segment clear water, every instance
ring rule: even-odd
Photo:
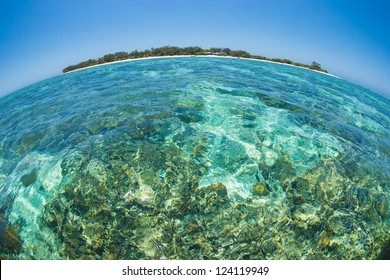
[[[308,70],[265,62],[222,58],[189,57],[179,58],[141,60],[101,66],[58,76],[27,87],[0,99],[0,187],[2,255],[10,258],[33,259],[365,259],[375,258],[389,237],[390,163],[390,100],[364,88],[340,79]]]

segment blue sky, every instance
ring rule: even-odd
[[[333,0],[236,0],[232,1],[202,0],[191,1],[175,0],[106,0],[0,0],[0,96],[27,85],[61,73],[64,67],[91,58],[96,58],[111,52],[139,50],[166,45],[211,47],[228,47],[232,49],[242,49],[254,54],[288,59],[309,64],[314,60],[321,63],[322,67],[334,74],[369,88],[390,97],[390,18],[388,14],[390,4],[385,0],[357,0],[353,1]]]

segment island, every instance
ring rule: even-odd
[[[329,72],[321,67],[321,66],[318,62],[314,61],[309,65],[291,61],[287,59],[273,58],[269,58],[262,56],[254,55],[242,50],[232,50],[228,48],[214,48],[204,49],[200,47],[184,47],[184,48],[172,46],[163,46],[165,47],[147,49],[142,51],[135,50],[131,52],[119,52],[107,54],[97,59],[90,59],[77,64],[68,66],[61,71],[64,73],[97,65],[119,61],[151,57],[174,56],[190,55],[192,56],[203,55],[226,56],[241,58],[245,58],[268,61],[285,64],[306,68],[327,73]]]

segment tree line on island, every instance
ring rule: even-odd
[[[320,64],[314,61],[309,65],[291,61],[287,59],[273,58],[269,58],[262,56],[254,55],[242,50],[232,50],[228,48],[215,48],[203,49],[199,47],[186,47],[182,48],[173,46],[163,46],[165,47],[147,49],[142,51],[135,50],[131,52],[119,52],[107,54],[97,59],[90,59],[82,62],[75,65],[71,65],[63,69],[62,72],[64,73],[87,67],[118,61],[141,58],[152,57],[187,55],[207,55],[228,56],[240,58],[247,58],[270,61],[307,68],[328,73],[326,70],[322,69]]]

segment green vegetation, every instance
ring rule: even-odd
[[[117,61],[140,58],[151,57],[186,55],[207,55],[230,56],[240,58],[248,58],[282,63],[311,69],[328,73],[326,70],[322,69],[320,64],[314,61],[310,65],[294,62],[288,59],[270,58],[262,56],[252,55],[245,51],[241,50],[232,50],[228,48],[217,48],[203,49],[199,47],[187,47],[183,48],[171,46],[166,46],[158,48],[153,48],[142,51],[135,50],[129,53],[127,52],[117,52],[113,54],[107,54],[100,58],[87,60],[75,65],[68,66],[61,71],[64,73],[83,68],[107,63]]]

